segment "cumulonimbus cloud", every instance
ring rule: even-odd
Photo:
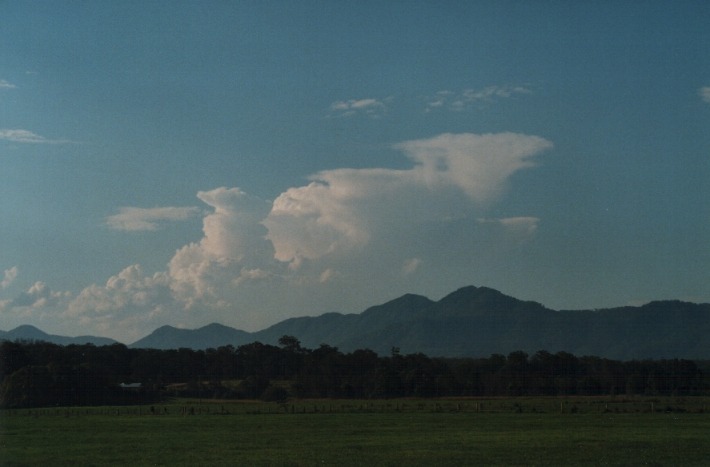
[[[505,187],[508,177],[518,170],[534,166],[533,156],[552,147],[552,142],[540,137],[515,133],[481,134],[450,134],[446,133],[432,138],[399,143],[395,147],[402,150],[419,165],[412,170],[418,171],[428,185],[439,186],[453,185],[461,189],[475,202],[485,203],[499,195]]]
[[[165,222],[185,221],[199,213],[199,209],[195,207],[157,207],[153,208],[121,207],[118,213],[107,217],[106,224],[109,228],[116,230],[133,231],[155,231]]]
[[[503,192],[509,175],[521,169],[533,166],[532,156],[553,146],[550,142],[541,137],[511,133],[494,134],[444,134],[431,138],[400,143],[394,147],[404,152],[415,164],[408,170],[380,169],[340,169],[320,172],[312,177],[312,182],[306,186],[289,189],[274,200],[272,210],[264,221],[278,261],[297,262],[303,259],[315,259],[331,254],[342,253],[366,244],[375,231],[390,223],[416,219],[423,220],[441,214],[452,201],[465,204],[465,198],[482,207]],[[404,212],[406,217],[398,218]]]
[[[203,218],[203,238],[198,242],[189,244],[179,249],[169,263],[169,274],[173,291],[190,307],[198,300],[211,300],[214,304],[220,301],[220,292],[232,288],[238,283],[267,279],[271,275],[266,269],[273,260],[273,249],[266,237],[266,228],[260,223],[267,215],[270,205],[261,199],[249,195],[238,188],[221,188],[199,192],[197,197],[214,210]]]
[[[316,301],[336,306],[345,288],[395,281],[420,280],[440,265],[436,251],[466,251],[469,259],[479,247],[487,249],[499,240],[514,242],[534,234],[540,220],[535,217],[511,217],[495,218],[484,216],[491,205],[505,192],[511,174],[535,165],[535,156],[553,145],[542,137],[513,133],[485,134],[444,134],[424,139],[406,141],[393,146],[412,162],[409,168],[334,169],[315,173],[307,184],[285,190],[271,202],[254,197],[237,188],[222,187],[196,193],[205,206],[202,238],[176,250],[165,271],[144,275],[138,264],[128,267],[102,285],[90,285],[69,302],[65,315],[92,329],[107,329],[110,324],[135,328],[132,334],[141,333],[141,327],[167,319],[172,323],[205,324],[199,316],[206,310],[233,318],[231,323],[249,328],[291,315]],[[155,228],[154,224],[196,214],[195,208],[159,208],[155,210],[123,210],[113,219],[115,228],[143,230]],[[53,296],[41,284],[20,298],[25,307]],[[470,229],[454,238],[449,235],[454,228]]]

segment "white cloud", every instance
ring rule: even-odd
[[[205,236],[201,243],[202,249],[212,258],[223,258],[241,261],[252,255],[253,250],[259,250],[264,244],[265,229],[259,223],[265,216],[269,208],[269,204],[258,198],[248,195],[238,188],[226,188],[222,187],[209,191],[200,191],[197,195],[200,200],[214,208],[214,212],[205,217],[203,227]]]
[[[199,213],[199,209],[194,207],[163,207],[151,208],[121,207],[118,214],[113,215],[106,217],[106,225],[111,228],[116,230],[135,231],[154,231],[159,229],[161,223],[166,222],[184,221],[194,216]]]
[[[171,303],[169,281],[166,273],[157,273],[152,276],[145,276],[140,265],[136,264],[126,268],[116,275],[109,278],[103,286],[93,285],[86,288],[72,300],[68,308],[68,315],[75,317],[86,315],[111,315],[116,318],[113,313],[120,313],[128,309],[151,310],[159,303],[166,304]]]
[[[333,116],[345,117],[360,114],[364,114],[374,118],[382,116],[386,111],[386,105],[380,100],[372,98],[366,98],[362,99],[354,99],[343,101],[337,101],[332,103],[330,107]]]
[[[18,268],[15,266],[4,271],[2,282],[0,280],[0,289],[4,289],[8,287],[13,283],[16,278],[18,274]]]
[[[64,313],[72,295],[69,291],[54,291],[45,282],[37,281],[25,291],[20,293],[12,299],[0,300],[0,311],[4,329],[8,329],[23,324],[34,324],[47,331],[43,323],[47,323],[54,327],[66,324],[68,328],[66,335],[72,334],[76,327],[76,323],[65,319]]]
[[[52,140],[39,135],[28,130],[20,129],[0,129],[0,140],[4,140],[17,143],[38,144],[67,144],[72,142],[68,140]]]
[[[417,271],[422,263],[422,260],[419,258],[412,258],[406,260],[402,266],[402,270],[403,274],[408,275],[412,274]]]
[[[532,92],[524,86],[489,86],[481,89],[468,89],[458,92],[454,92],[446,90],[437,92],[433,97],[429,98],[427,105],[427,111],[443,108],[455,111],[463,111],[477,104],[491,102],[497,99],[503,99],[512,97],[517,94],[528,94]]]
[[[436,95],[429,99],[427,106],[427,111],[428,110],[444,107],[448,101],[454,93],[447,90],[437,91]]]
[[[17,87],[17,86],[5,80],[0,80],[0,89],[13,89]]]
[[[328,269],[323,270],[319,277],[319,282],[322,283],[326,283],[332,280],[340,275],[337,271],[331,268],[326,268]]]
[[[329,173],[323,173],[319,182],[313,182],[306,186],[289,189],[275,200],[272,209],[264,223],[268,230],[268,238],[274,244],[276,259],[283,261],[297,261],[303,258],[313,259],[351,247],[364,244],[368,239],[368,234],[364,227],[364,222],[359,219],[359,214],[352,205],[355,198],[346,188],[327,180]]]
[[[57,305],[59,301],[69,296],[69,292],[57,292],[53,291],[44,282],[38,281],[33,284],[27,291],[22,293],[9,303],[11,307],[19,307],[17,308],[27,307],[35,309],[40,309],[45,307]]]
[[[509,218],[500,218],[496,219],[488,218],[479,218],[478,223],[499,226],[503,227],[508,233],[519,236],[521,239],[533,235],[537,230],[540,220],[538,217],[511,217]]]
[[[179,249],[169,263],[169,274],[173,291],[190,306],[201,300],[209,300],[212,304],[220,302],[220,291],[233,287],[235,283],[269,278],[270,274],[264,272],[273,261],[273,248],[266,238],[266,229],[260,222],[265,218],[270,206],[267,202],[248,195],[238,188],[226,188],[222,187],[209,191],[198,192],[198,198],[215,210],[203,219],[203,238],[197,243],[192,243]]]
[[[701,87],[698,92],[699,95],[704,102],[709,103],[710,103],[710,86],[705,86],[707,87]]]
[[[166,317],[172,324],[182,320],[182,304],[173,298],[168,275],[164,272],[158,272],[152,275],[146,275],[139,264],[134,264],[108,279],[104,285],[95,284],[85,288],[67,305],[64,317],[76,323],[84,329],[90,329],[101,335],[123,339],[128,343],[145,335],[154,328],[164,323]],[[117,336],[117,331],[122,333]]]

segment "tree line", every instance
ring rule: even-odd
[[[26,407],[129,404],[154,402],[164,397],[175,395],[209,398],[258,398],[277,401],[289,398],[389,398],[402,397],[570,395],[686,395],[707,394],[709,389],[696,362],[680,359],[621,361],[592,356],[579,357],[566,352],[551,353],[543,350],[531,355],[521,351],[481,358],[432,358],[420,353],[402,355],[396,347],[385,357],[365,348],[347,353],[325,344],[315,349],[304,348],[294,336],[283,336],[277,346],[257,342],[237,347],[227,346],[204,350],[182,349],[166,350],[129,348],[122,344],[95,346],[90,344],[61,346],[43,342],[16,342],[4,341],[0,343],[0,404],[4,407]]]

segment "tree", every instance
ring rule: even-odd
[[[262,400],[269,402],[284,402],[288,399],[289,395],[288,391],[284,387],[272,384],[270,384],[264,391],[261,397]]]
[[[46,366],[26,366],[15,372],[3,381],[2,387],[0,389],[0,402],[2,406],[9,408],[21,408],[47,406],[51,404],[52,390],[52,378],[48,369]]]
[[[300,341],[296,337],[289,335],[284,335],[278,340],[278,344],[286,351],[297,353],[301,353],[305,350],[301,346]]]
[[[4,340],[5,341],[0,341],[0,383],[2,383],[3,379],[11,375],[18,370],[30,364],[31,357],[28,353],[28,346],[21,343]]]

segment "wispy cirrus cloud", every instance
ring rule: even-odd
[[[11,141],[9,142],[28,144],[69,144],[73,142],[65,139],[50,139],[25,129],[0,129],[0,140]]]
[[[12,89],[17,88],[17,86],[11,83],[6,80],[2,79],[0,79],[0,89]]]
[[[517,94],[530,94],[531,90],[523,86],[501,86],[495,85],[479,89],[468,89],[456,92],[448,90],[443,90],[438,92],[428,100],[426,111],[432,111],[438,109],[446,109],[454,111],[463,111],[477,104],[491,102],[497,99],[502,99],[509,98]]]
[[[381,116],[386,112],[387,108],[384,102],[380,100],[372,98],[366,98],[362,99],[356,99],[337,101],[332,103],[330,107],[331,113],[332,116],[343,117],[353,116],[357,114],[361,114],[376,118]]]
[[[706,87],[701,87],[698,92],[699,95],[703,102],[710,103],[710,86],[704,86]]]
[[[107,217],[106,224],[109,228],[116,230],[131,231],[154,231],[159,229],[162,224],[168,222],[185,221],[199,213],[199,209],[195,207],[158,207],[154,208],[120,207],[118,213]]]
[[[495,100],[511,98],[516,95],[529,94],[533,92],[526,86],[508,86],[495,85],[477,89],[467,89],[459,91],[443,90],[439,91],[432,96],[426,97],[426,113],[439,109],[444,109],[452,111],[464,111],[474,106],[494,102]],[[382,99],[370,98],[341,100],[331,103],[329,117],[350,117],[358,115],[364,115],[373,118],[379,118],[386,114],[393,97]]]

